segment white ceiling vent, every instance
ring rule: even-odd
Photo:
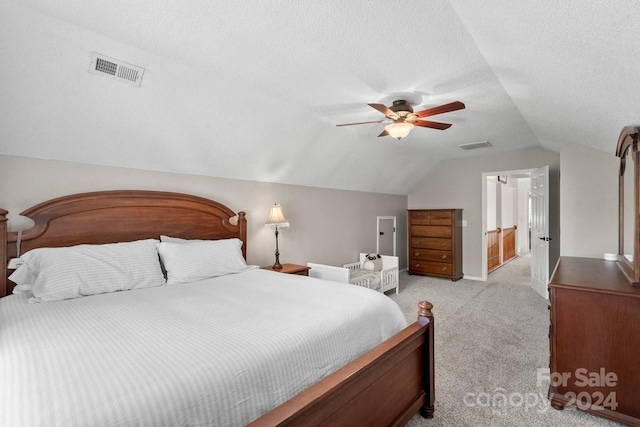
[[[116,59],[111,58],[93,51],[91,54],[91,61],[89,69],[89,73],[97,74],[129,84],[138,87],[141,85],[142,77],[144,72],[144,68],[138,67]]]
[[[482,148],[492,147],[491,143],[487,141],[481,141],[479,142],[475,142],[463,144],[459,145],[460,148],[464,150],[468,150]]]

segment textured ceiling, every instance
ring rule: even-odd
[[[347,2],[260,1],[212,2],[179,1],[3,0],[0,7],[0,154],[14,155],[291,184],[402,194],[410,192],[437,162],[446,159],[541,147],[557,150],[563,142],[580,143],[612,153],[621,127],[639,121],[640,80],[636,75],[640,24],[632,19],[640,9],[635,1],[443,1],[404,1],[391,5],[386,1],[354,0]],[[372,102],[388,104],[403,97],[422,109],[460,99],[468,108],[432,118],[454,124],[446,131],[417,128],[406,139],[377,138],[385,124],[339,127],[335,124],[379,119],[382,115],[365,104]],[[87,72],[92,50],[146,68],[142,85],[137,88]],[[494,148],[465,152],[457,145],[489,139]]]

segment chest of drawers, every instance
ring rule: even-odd
[[[640,320],[640,287],[631,285],[615,262],[589,258],[561,257],[549,284],[551,324],[549,330],[551,384],[549,390],[549,398],[554,408],[561,409],[568,405],[631,426],[640,426],[640,370],[639,363],[640,336],[637,331]]]
[[[421,274],[449,278],[454,281],[463,277],[462,266],[462,209],[439,209],[435,210],[408,210],[408,246],[409,274]]]

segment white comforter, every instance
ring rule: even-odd
[[[58,302],[27,304],[25,295],[13,295],[0,299],[0,426],[121,426],[244,425],[283,402],[404,328],[406,321],[395,303],[380,293],[360,287],[258,269],[198,282],[111,293]]]

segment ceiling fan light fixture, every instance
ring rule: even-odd
[[[407,136],[415,126],[411,123],[405,122],[396,122],[398,123],[393,123],[386,126],[385,129],[390,136],[399,140]]]

